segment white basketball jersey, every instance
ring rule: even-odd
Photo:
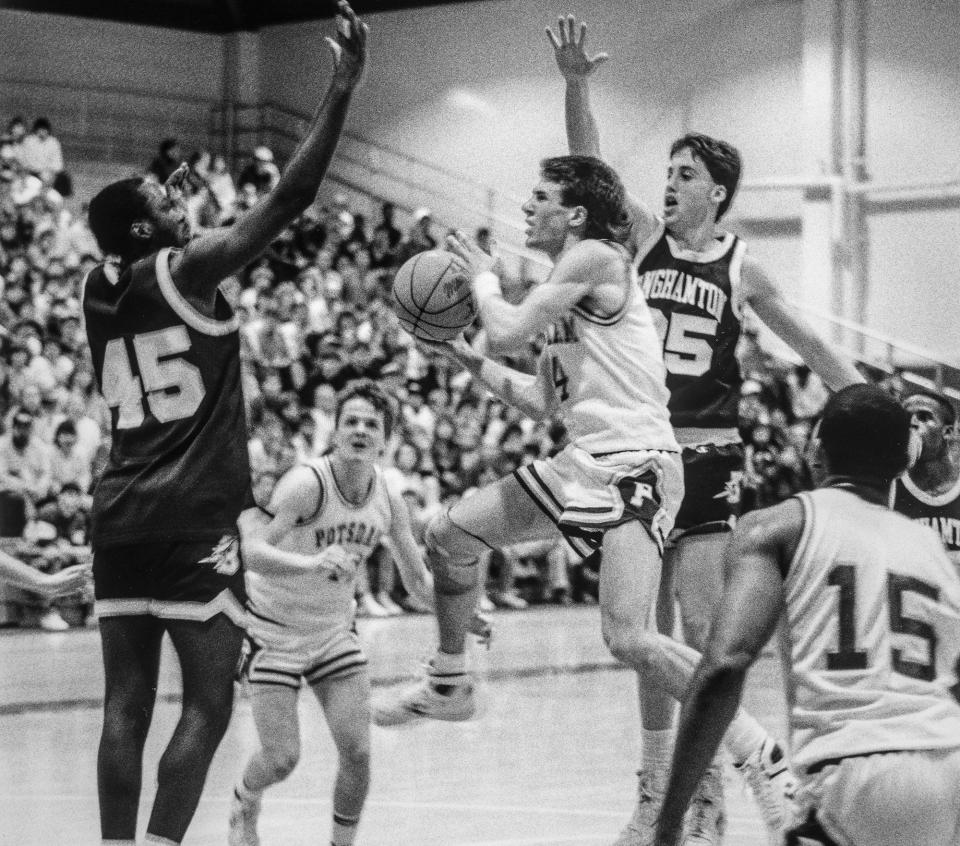
[[[352,625],[356,575],[337,576],[324,568],[303,573],[265,575],[247,570],[248,609],[250,613],[249,631],[255,640],[271,643],[323,639],[337,629],[348,628]],[[319,507],[314,515],[292,529],[277,545],[282,550],[307,555],[313,555],[332,545],[340,545],[353,557],[356,567],[364,566],[384,533],[389,531],[392,520],[391,507],[381,469],[376,467],[370,491],[362,504],[352,504],[341,494],[327,457],[322,457],[306,463],[316,474],[320,490]]]
[[[788,654],[793,763],[802,769],[823,760],[882,751],[951,748],[960,746],[960,706],[949,689],[956,684],[960,650],[960,580],[934,533],[885,507],[869,503],[849,490],[827,488],[798,495],[804,510],[804,532],[784,582],[787,618],[784,647]]]
[[[634,450],[657,450],[678,451],[667,408],[669,396],[661,346],[649,309],[636,284],[635,275],[623,250],[624,263],[628,268],[626,300],[617,313],[606,315],[594,312],[586,302],[581,302],[564,318],[550,327],[539,363],[542,377],[552,384],[559,406],[559,414],[568,430],[572,443],[592,454]]]

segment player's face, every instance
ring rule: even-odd
[[[572,209],[562,204],[561,197],[563,189],[561,185],[542,179],[534,188],[530,198],[522,207],[526,224],[526,246],[546,252],[550,255],[556,255],[563,248],[569,229],[569,222]]]
[[[383,416],[369,401],[361,397],[352,397],[342,407],[334,435],[336,448],[343,457],[356,460],[376,461],[385,449],[385,433]]]
[[[150,211],[150,220],[154,227],[153,241],[158,246],[167,246],[182,247],[190,240],[191,234],[186,205],[182,198],[170,196],[163,187],[154,183],[145,183],[141,189],[145,193]]]
[[[937,402],[928,397],[922,396],[906,397],[904,407],[911,417],[911,428],[921,440],[922,448],[920,459],[929,459],[938,455],[945,446],[946,440],[945,423],[942,410]]]
[[[717,200],[711,198],[714,192],[719,186],[713,180],[704,163],[692,153],[688,147],[678,151],[671,159],[668,168],[663,210],[664,221],[669,226],[698,226],[705,220],[714,220],[716,212]]]

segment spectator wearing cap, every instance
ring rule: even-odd
[[[433,220],[431,209],[422,207],[415,210],[413,214],[413,222],[400,249],[399,262],[402,263],[411,257],[419,253],[436,248],[438,242],[431,232]]]
[[[153,160],[149,168],[149,173],[153,175],[159,183],[163,184],[182,163],[182,155],[179,140],[169,136],[160,142],[158,154]]]
[[[23,139],[20,160],[27,171],[41,179],[45,186],[51,187],[64,197],[72,196],[72,184],[69,176],[65,170],[64,160],[60,142],[52,133],[51,122],[45,117],[38,117],[34,122],[31,133]]]
[[[269,147],[261,145],[255,148],[252,155],[252,161],[242,170],[237,183],[242,187],[250,183],[255,186],[257,194],[264,194],[273,190],[280,178],[280,171],[274,161],[274,154]]]

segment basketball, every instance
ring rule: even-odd
[[[416,337],[428,341],[444,341],[454,338],[473,321],[475,314],[469,276],[461,260],[451,253],[439,250],[432,250],[417,254],[404,263],[396,273],[393,284],[393,295],[395,311],[404,329]]]

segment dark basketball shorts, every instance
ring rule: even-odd
[[[675,523],[672,541],[685,536],[729,531],[739,508],[741,479],[743,475],[744,453],[743,445],[739,443],[728,443],[723,445],[709,444],[683,447],[682,454],[684,477],[684,496]]]
[[[165,542],[141,543],[98,550],[94,553],[93,570],[96,605],[94,610],[99,617],[145,615],[168,619],[205,621],[222,612],[238,624],[243,624],[246,594],[237,538],[226,536],[217,542]]]

